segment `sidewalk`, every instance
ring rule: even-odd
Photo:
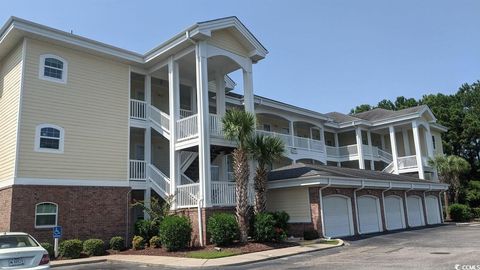
[[[130,263],[154,266],[185,267],[185,268],[198,267],[212,267],[240,265],[257,262],[306,253],[338,247],[344,245],[344,243],[341,239],[337,245],[325,244],[315,244],[278,249],[245,254],[227,257],[215,259],[199,259],[179,257],[159,256],[133,255],[110,255],[106,256],[81,259],[68,260],[52,261],[51,266],[56,267],[71,265],[93,263],[109,261],[110,262],[119,262]]]

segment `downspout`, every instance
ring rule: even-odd
[[[432,190],[431,183],[428,190],[423,191],[423,200],[425,201],[423,201],[425,212],[424,219],[425,217],[425,225],[428,225],[428,210],[426,204],[426,192],[430,192]]]
[[[319,196],[320,202],[319,200],[320,212],[321,223],[322,229],[322,233],[324,238],[326,237],[325,232],[324,220],[323,209],[323,201],[322,190],[327,188],[331,186],[331,180],[329,177],[327,185],[323,187],[319,188]]]
[[[126,213],[126,227],[125,248],[127,247],[127,243],[131,242],[129,240],[130,218],[130,214],[129,216],[130,208],[130,195],[132,191],[132,189],[131,189],[127,192],[126,197],[127,206]]]
[[[392,188],[392,182],[389,182],[389,187],[386,189],[382,191],[382,198],[383,210],[383,214],[385,221],[385,227],[387,230],[387,224],[388,226],[387,222],[385,206],[385,195],[384,197],[385,192],[391,190]]]
[[[408,207],[407,194],[409,191],[413,190],[413,185],[412,183],[410,189],[406,190],[404,195],[405,199],[404,197],[406,211],[407,223],[407,227],[410,227],[410,222],[408,217],[409,215],[408,211]]]
[[[199,239],[199,245],[202,246],[203,246],[203,225],[201,212],[201,208],[203,200],[204,199],[200,198],[197,201],[197,207],[198,221]]]
[[[354,190],[353,195],[354,195],[355,213],[356,222],[357,226],[357,231],[359,235],[361,235],[360,228],[359,219],[358,208],[356,192],[360,190],[364,189],[365,186],[364,181],[363,179],[361,187],[358,188]]]

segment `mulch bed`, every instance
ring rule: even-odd
[[[237,254],[242,254],[263,251],[294,246],[298,246],[299,244],[292,242],[279,242],[265,243],[249,242],[244,244],[236,243],[230,246],[226,247],[222,247],[222,250],[226,250],[231,251]],[[139,255],[162,256],[187,257],[187,253],[194,251],[206,251],[215,249],[215,245],[208,245],[204,247],[191,247],[181,251],[171,252],[166,251],[164,248],[147,248],[140,250],[127,250],[117,253],[121,255]]]

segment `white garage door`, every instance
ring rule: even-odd
[[[405,221],[403,201],[400,197],[394,196],[389,196],[385,197],[385,206],[386,224],[387,230],[392,230],[401,229],[405,228]]]
[[[362,196],[357,198],[359,217],[358,216],[360,227],[360,231],[362,234],[367,233],[381,232],[382,228],[381,215],[380,211],[379,202],[378,198],[373,197],[369,196]]]
[[[411,227],[423,226],[424,224],[424,219],[423,206],[421,198],[417,196],[408,196],[407,200],[408,218],[408,222]]]
[[[427,222],[429,224],[436,224],[441,223],[440,212],[439,207],[438,198],[434,196],[427,196],[426,199]]]
[[[323,208],[325,231],[326,236],[332,237],[353,235],[353,227],[352,216],[351,203],[350,199],[342,196],[332,195],[334,196],[328,196],[323,198]]]

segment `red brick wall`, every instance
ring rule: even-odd
[[[127,229],[127,216],[130,188],[122,187],[90,187],[68,186],[47,186],[15,185],[13,188],[13,200],[11,222],[11,230],[26,232],[31,234],[40,241],[45,241],[52,242],[52,229],[35,229],[35,207],[37,203],[44,202],[53,202],[58,204],[58,225],[63,227],[63,239],[67,239],[78,238],[84,240],[90,238],[99,238],[107,241],[114,236],[120,236],[125,237]]]
[[[10,231],[11,213],[12,191],[12,189],[13,188],[10,187],[0,190],[0,232],[5,231]]]

